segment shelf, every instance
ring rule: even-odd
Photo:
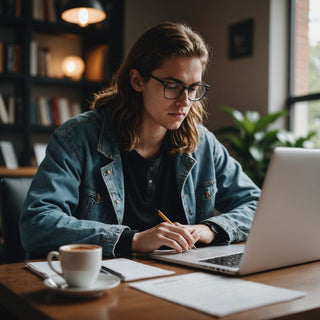
[[[9,169],[5,167],[1,166],[0,167],[0,177],[33,177],[36,173],[38,168],[36,167],[20,167],[16,169]]]
[[[64,86],[77,87],[81,88],[82,87],[90,87],[94,88],[99,87],[101,86],[101,82],[89,81],[84,79],[77,81],[72,80],[67,78],[53,78],[37,76],[36,77],[32,77],[32,81],[34,84],[49,85],[55,85]]]
[[[16,73],[0,73],[0,81],[5,81],[10,80],[17,81],[21,81],[25,80],[26,77],[25,74],[19,73],[20,74]]]
[[[19,132],[19,133],[23,132],[24,128],[24,126],[23,125],[13,124],[6,124],[0,123],[0,131],[13,132]]]
[[[25,19],[21,18],[18,18],[5,15],[0,15],[0,25],[5,26],[20,27],[24,27],[25,23]]]

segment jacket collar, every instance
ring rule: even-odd
[[[117,144],[116,136],[111,127],[111,121],[110,116],[106,111],[105,109],[97,111],[102,114],[100,115],[103,117],[102,122],[102,126],[101,130],[97,147],[97,151],[105,156],[110,159],[114,160],[118,157],[120,156],[120,151]]]
[[[115,134],[111,127],[111,121],[110,114],[105,110],[107,109],[103,109],[98,111],[101,115],[103,119],[102,122],[102,127],[97,148],[97,151],[105,156],[110,159],[114,160],[120,156],[120,151],[117,142]],[[182,154],[178,156],[178,157],[183,165],[186,169],[186,175],[190,171],[197,161],[193,158],[191,154]]]

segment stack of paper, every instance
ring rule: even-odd
[[[111,273],[119,277],[123,281],[129,281],[141,279],[171,275],[175,273],[174,271],[170,271],[160,268],[154,267],[141,263],[127,259],[123,258],[117,258],[115,259],[103,260],[101,272]],[[38,275],[44,279],[56,275],[56,274],[49,266],[47,261],[42,262],[27,262],[25,267]],[[60,261],[53,261],[54,266],[59,270],[61,269],[60,265]]]

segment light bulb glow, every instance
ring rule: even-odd
[[[106,17],[107,16],[105,12],[94,8],[86,7],[77,7],[79,8],[74,8],[64,11],[61,15],[62,19],[70,23],[78,24],[78,25],[82,27],[86,27],[88,25],[93,23],[97,23],[103,21]]]
[[[84,71],[85,67],[84,61],[79,57],[77,56],[68,56],[63,59],[62,64],[62,71],[65,76],[74,80],[80,80]]]
[[[89,18],[88,10],[84,8],[81,8],[79,11],[79,25],[82,26],[82,27],[87,25],[88,23],[88,16]]]
[[[67,65],[66,66],[68,72],[71,73],[75,70],[75,65],[74,61],[68,61]]]

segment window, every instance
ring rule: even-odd
[[[289,97],[288,102],[290,113],[290,128],[297,136],[306,136],[310,130],[316,130],[317,134],[312,139],[311,147],[320,148],[320,0],[290,0],[290,10],[291,14],[290,25],[290,64],[289,87]]]

